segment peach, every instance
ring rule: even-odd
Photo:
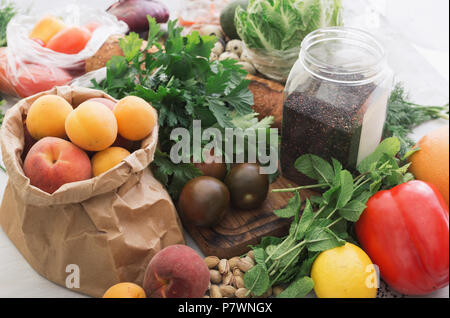
[[[114,285],[107,290],[103,296],[103,298],[146,298],[146,296],[145,292],[142,287],[136,284],[127,282],[122,282],[124,283],[119,283],[115,285]]]
[[[124,159],[130,155],[129,151],[123,148],[117,147],[111,147],[97,153],[91,158],[93,177],[97,176],[109,170],[118,164]]]
[[[55,95],[44,95],[34,101],[29,109],[26,120],[26,125],[29,132],[32,137],[37,140],[49,136],[62,138],[66,138],[65,123],[66,119],[73,110],[72,106],[62,97]]]
[[[148,297],[155,298],[198,298],[203,297],[209,285],[210,275],[208,267],[199,254],[189,247],[184,245],[172,245],[161,250],[152,258],[147,267],[144,277],[143,287]]]
[[[98,102],[92,101],[86,101],[81,104],[74,110],[68,116],[65,123],[65,127],[68,137],[74,144],[87,151],[101,151],[111,146],[114,142],[116,140],[118,128],[116,119],[112,111],[106,106]]]
[[[113,111],[116,104],[117,103],[109,99],[105,98],[100,98],[100,97],[98,98],[92,98],[87,101],[93,101],[101,103],[106,106],[112,111]]]
[[[37,187],[42,190],[51,194],[64,184],[84,180],[91,178],[91,163],[86,153],[79,148],[68,141],[55,137],[45,137],[34,144],[29,151],[25,159],[24,166],[24,173],[30,180],[30,184]]]
[[[117,119],[118,127],[118,131],[121,136],[129,140],[135,141],[144,139],[145,137],[149,135],[157,123],[157,112],[152,106],[143,99],[135,96],[127,96],[119,101],[114,108],[114,113]]]

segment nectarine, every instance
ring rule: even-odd
[[[117,138],[117,121],[112,111],[106,106],[98,102],[86,101],[81,104],[74,110],[70,113],[66,120],[65,126],[68,137],[72,142],[81,148],[88,151],[101,151],[111,146]]]
[[[34,139],[38,140],[44,137],[52,136],[53,137],[66,138],[65,123],[66,119],[73,110],[72,106],[62,97],[55,95],[44,95],[34,101],[29,109],[26,120],[26,126],[30,134]]]
[[[184,245],[172,245],[161,250],[152,258],[147,267],[144,277],[143,287],[148,297],[155,298],[198,298],[203,297],[209,285],[210,275],[208,267],[201,257],[191,248]]]
[[[92,165],[93,177],[97,176],[109,170],[118,164],[124,159],[130,155],[129,151],[123,148],[117,147],[111,147],[97,153],[91,158]]]
[[[119,134],[124,138],[135,141],[143,139],[150,134],[157,123],[157,112],[152,106],[143,99],[135,96],[127,96],[119,101],[114,108],[114,113],[117,119]]]
[[[124,283],[119,283],[111,287],[107,290],[103,296],[103,298],[146,298],[146,296],[145,292],[142,287],[136,284],[127,282],[122,282]]]
[[[42,190],[51,194],[64,184],[84,180],[91,178],[91,164],[89,158],[85,152],[71,143],[63,139],[54,137],[45,137],[34,144],[29,151],[25,159],[24,166],[24,173],[30,180],[30,184],[37,187]]]

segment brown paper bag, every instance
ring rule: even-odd
[[[79,269],[79,287],[72,290],[97,297],[102,296],[106,289],[114,284],[124,281],[142,284],[145,269],[149,261],[158,251],[167,246],[184,243],[182,228],[175,208],[168,194],[163,187],[153,176],[148,166],[152,162],[158,138],[158,126],[154,129],[151,135],[142,141],[141,149],[136,151],[113,169],[97,177],[88,180],[66,184],[51,195],[29,184],[29,180],[23,173],[21,155],[24,146],[24,135],[22,121],[33,101],[44,94],[57,94],[75,106],[90,98],[97,97],[112,98],[100,91],[83,88],[73,88],[65,86],[56,88],[20,101],[6,112],[0,136],[0,140],[3,159],[9,178],[0,209],[0,224],[7,235],[32,267],[39,273],[55,283],[67,287],[66,280],[76,285],[74,265]]]

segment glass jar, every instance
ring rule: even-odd
[[[281,167],[283,176],[301,185],[312,182],[307,177],[300,174],[294,167],[295,159],[304,154],[315,154],[327,160],[334,158],[340,161],[346,169],[354,170],[359,162],[373,151],[381,140],[387,109],[387,103],[393,78],[392,73],[387,65],[385,53],[382,47],[372,35],[359,29],[344,27],[330,27],[316,30],[308,35],[302,42],[299,58],[290,72],[286,85],[284,95],[281,150]]]

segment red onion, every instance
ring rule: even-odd
[[[162,3],[156,0],[121,0],[111,5],[106,11],[116,16],[120,20],[128,24],[130,31],[138,33],[148,31],[149,27],[147,16],[148,15],[155,18],[157,23],[164,23],[168,21],[169,17],[169,12],[167,7]]]

